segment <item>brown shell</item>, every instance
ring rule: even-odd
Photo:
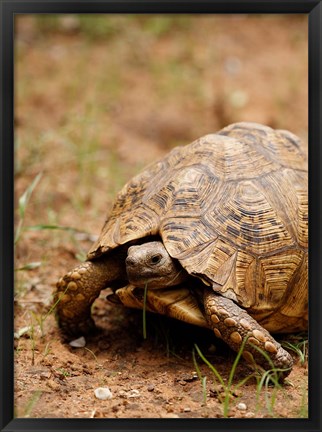
[[[269,318],[271,312],[284,307],[284,314],[298,320],[306,306],[307,284],[308,208],[307,177],[307,163],[298,138],[289,132],[274,129],[254,123],[236,123],[214,134],[207,135],[186,146],[175,148],[162,160],[149,166],[146,170],[127,183],[118,195],[113,209],[104,226],[99,239],[89,252],[88,258],[92,259],[124,243],[153,235],[159,235],[171,256],[179,260],[184,268],[191,274],[199,277],[218,291],[253,311],[253,315],[265,313]]]

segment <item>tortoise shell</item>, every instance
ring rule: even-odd
[[[159,235],[171,257],[178,260],[190,275],[200,278],[214,289],[250,311],[251,315],[270,331],[295,331],[307,328],[308,230],[307,162],[299,138],[287,131],[277,130],[254,123],[235,123],[214,134],[207,135],[186,146],[175,148],[159,162],[151,164],[146,170],[132,179],[121,191],[97,241],[88,253],[88,259],[92,260],[126,242]]]

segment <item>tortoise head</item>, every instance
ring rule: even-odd
[[[128,250],[128,254],[125,261],[127,274],[129,282],[136,286],[144,287],[147,283],[148,288],[153,288],[157,289],[180,284],[182,282],[186,279],[187,275],[185,271],[176,260],[172,259],[161,241],[152,241],[140,245],[130,246]]]

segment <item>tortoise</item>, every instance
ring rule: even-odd
[[[142,308],[173,317],[211,330],[237,352],[244,343],[242,356],[249,362],[266,369],[273,367],[284,370],[284,377],[292,370],[293,358],[273,337],[273,333],[288,333],[306,330],[308,323],[308,225],[307,160],[300,139],[289,131],[277,130],[255,123],[242,122],[229,125],[216,133],[206,135],[185,146],[174,147],[162,160],[150,165],[126,184],[117,196],[112,211],[108,216],[98,239],[88,252],[87,260],[59,280],[55,296],[57,301],[57,318],[63,333],[69,337],[86,334],[95,328],[91,313],[91,305],[103,289],[109,287],[109,298],[130,307]]]

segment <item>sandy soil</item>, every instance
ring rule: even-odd
[[[236,370],[229,398],[226,389],[235,355],[210,332],[163,317],[147,314],[147,339],[143,338],[142,311],[130,310],[108,303],[103,292],[94,305],[92,312],[100,332],[86,340],[85,348],[73,348],[61,340],[52,309],[52,294],[57,280],[83,258],[98,234],[116,193],[126,181],[148,163],[159,158],[175,145],[183,144],[235,121],[258,121],[274,127],[289,129],[307,141],[307,23],[306,17],[236,16],[158,18],[146,17],[109,17],[99,17],[94,24],[89,18],[48,18],[20,17],[17,24],[16,53],[16,160],[15,165],[16,227],[23,226],[16,247],[15,322],[15,401],[17,417],[155,418],[230,417],[246,418],[281,417],[295,418],[308,416],[307,386],[308,382],[307,360],[303,364],[294,352],[295,366],[285,385],[280,388],[260,386],[247,364],[241,361]],[[192,355],[195,343],[217,369],[225,383],[224,387],[218,383],[209,367],[196,357],[201,376],[207,378],[204,392]],[[24,209],[20,198],[40,172],[41,177]],[[98,400],[93,392],[100,387],[109,387],[112,397],[106,400]],[[295,335],[285,338],[294,342]]]

